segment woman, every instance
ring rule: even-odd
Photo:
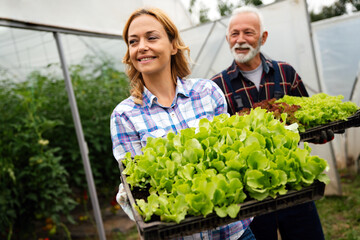
[[[120,103],[114,110],[111,117],[111,132],[114,156],[118,162],[129,152],[133,155],[142,154],[141,149],[146,143],[148,137],[163,137],[170,131],[177,132],[182,129],[196,126],[201,118],[213,119],[214,116],[227,112],[227,105],[223,94],[216,84],[209,80],[199,79],[184,79],[190,72],[185,52],[189,53],[189,49],[184,44],[179,35],[177,28],[165,13],[158,9],[139,9],[130,16],[123,30],[123,36],[128,48],[123,61],[127,66],[127,74],[130,80],[131,88],[131,96]],[[201,239],[254,239],[248,226],[252,220],[248,219],[243,221],[239,221],[213,230],[206,231],[182,238]],[[116,199],[131,218],[131,212],[127,207],[126,195],[121,185]]]

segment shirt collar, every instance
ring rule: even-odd
[[[189,97],[190,95],[190,90],[187,85],[185,80],[182,79],[178,77],[177,80],[176,95],[180,95],[178,94],[185,96],[185,97]]]
[[[187,97],[189,97],[189,91],[190,91],[186,85],[186,82],[182,79],[178,77],[177,76],[177,81],[176,92],[175,96],[181,95]],[[153,104],[158,104],[157,101],[157,97],[153,94],[144,86],[143,99],[143,103],[148,106],[152,108]]]
[[[272,69],[273,67],[271,63],[271,60],[267,59],[264,55],[260,53],[261,60],[262,62],[263,70],[264,70],[266,74],[269,73],[270,66]]]

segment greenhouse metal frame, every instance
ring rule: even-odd
[[[95,219],[100,240],[106,239],[103,223],[95,186],[88,154],[89,153],[83,131],[80,117],[72,84],[68,69],[67,61],[65,56],[61,39],[61,34],[72,34],[84,36],[107,38],[122,40],[122,37],[117,35],[105,34],[89,32],[84,31],[60,28],[39,25],[35,24],[23,23],[18,21],[6,20],[0,19],[0,26],[25,29],[30,30],[52,32],[55,39],[65,83],[66,89],[68,96],[75,128],[85,172],[87,182]]]
[[[306,24],[297,23],[299,15],[307,16],[306,3],[305,0],[299,1],[287,1],[283,0],[262,8],[261,9],[265,14],[269,18],[277,14],[274,9],[280,7],[283,11],[292,10],[293,4],[295,9],[300,6],[302,8],[299,14],[294,17],[289,13],[285,14],[284,18],[293,19],[294,23],[300,25],[292,25],[286,29],[300,28],[299,33],[295,31],[286,41],[291,41],[296,38],[305,33],[304,38],[294,42],[295,47],[283,46],[282,51],[278,51],[283,43],[269,38],[269,43],[264,47],[264,51],[270,55],[290,62],[300,71],[304,79],[308,80],[304,82],[310,90],[312,94],[322,91],[325,85],[322,72],[318,73],[318,71],[323,70],[323,65],[318,66],[317,64],[322,62],[321,55],[316,44],[314,49],[312,37],[312,32],[308,17],[306,17]],[[63,27],[59,27],[4,18],[0,15],[0,26],[12,28],[22,29],[52,33],[55,40],[63,74],[76,132],[89,190],[95,217],[98,232],[100,239],[106,239],[102,218],[88,155],[88,150],[82,127],[80,118],[68,68],[68,62],[65,56],[62,39],[62,35],[75,35],[80,36],[119,40],[123,40],[121,34],[102,33],[98,31],[89,31]],[[183,36],[192,51],[191,57],[194,61],[192,68],[192,76],[199,76],[209,78],[226,67],[231,63],[232,57],[227,47],[224,32],[228,19],[226,17],[215,21],[201,25],[188,27],[181,31]],[[328,159],[332,168],[330,175],[335,185],[332,194],[341,194],[341,189],[339,177],[336,171],[336,151],[343,151],[333,149],[338,148],[332,141],[326,149],[319,150],[319,152],[326,152],[326,156],[332,160]],[[358,104],[359,95],[356,89],[360,88],[359,75],[354,83],[350,98]],[[204,29],[205,35],[201,39],[194,33],[200,29]],[[349,134],[354,139],[358,139],[358,128]],[[275,24],[271,26],[270,32],[281,33]],[[356,149],[356,141],[351,141],[350,145]],[[359,168],[357,160],[355,162],[357,170]],[[352,152],[348,148],[345,152]],[[292,57],[297,55],[298,58]]]

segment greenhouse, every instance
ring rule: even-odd
[[[233,60],[225,35],[229,16],[203,24],[195,24],[181,0],[123,1],[108,0],[104,1],[68,0],[45,2],[0,0],[0,49],[1,119],[0,184],[2,195],[0,199],[1,220],[0,225],[0,238],[22,236],[21,229],[30,233],[33,226],[43,229],[66,232],[69,238],[69,231],[63,222],[75,223],[70,212],[78,205],[86,207],[89,198],[98,239],[106,239],[108,235],[104,228],[104,214],[100,208],[111,201],[113,210],[120,209],[113,204],[120,179],[119,167],[113,156],[109,128],[110,115],[115,106],[129,95],[129,84],[122,59],[126,51],[126,46],[122,36],[122,30],[129,15],[136,9],[142,7],[157,7],[163,9],[172,19],[180,31],[182,38],[191,51],[191,78],[210,78],[230,65]],[[269,37],[261,50],[265,55],[290,63],[300,75],[311,96],[322,92],[335,96],[342,95],[345,101],[351,101],[360,107],[360,31],[360,12],[310,23],[306,0],[280,0],[258,8],[264,16]],[[360,168],[360,129],[352,127],[347,129],[344,134],[336,134],[334,140],[326,144],[310,144],[312,155],[317,155],[326,160],[329,166],[327,173],[330,179],[325,189],[325,195],[341,196],[343,192],[339,172],[345,168],[358,175]],[[42,239],[42,234],[33,232],[32,236]],[[28,222],[35,222],[28,229],[24,227]]]

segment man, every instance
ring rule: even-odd
[[[265,43],[268,36],[268,32],[264,28],[262,16],[256,8],[247,6],[241,8],[235,9],[229,23],[227,30],[226,38],[234,58],[232,65],[225,70],[213,77],[212,80],[221,88],[225,95],[228,103],[228,113],[234,114],[244,108],[252,108],[254,103],[273,98],[282,98],[285,94],[293,96],[309,96],[300,77],[292,66],[284,62],[279,62],[266,58],[260,51],[261,46]],[[257,240],[265,239],[268,240],[277,239],[277,231],[279,230],[282,240],[291,239],[307,240],[311,239],[318,240],[324,239],[322,228],[320,221],[314,202],[310,202],[256,217],[254,219],[250,226]],[[323,134],[322,139],[317,139],[313,141],[314,143],[330,141],[333,137],[333,132]]]

